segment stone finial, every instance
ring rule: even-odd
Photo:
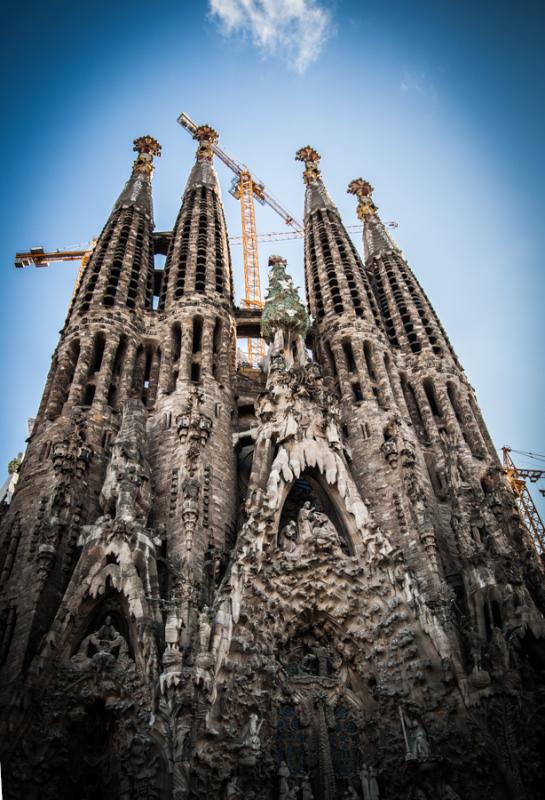
[[[153,156],[161,157],[162,148],[158,141],[149,135],[145,135],[134,140],[133,145],[133,150],[139,154],[133,164],[133,174],[144,174],[150,176],[153,172]]]
[[[358,200],[357,213],[360,220],[364,221],[366,217],[374,214],[378,211],[378,207],[374,203],[372,198],[373,186],[367,181],[361,178],[351,181],[347,189],[347,193],[354,194]]]
[[[301,161],[305,164],[305,170],[303,176],[303,180],[307,185],[315,182],[321,178],[321,173],[318,167],[321,157],[319,153],[309,145],[298,150],[295,157],[296,160]]]
[[[290,275],[286,272],[287,261],[277,254],[269,257],[269,284],[263,312],[261,326],[263,336],[268,339],[272,339],[278,329],[304,337],[309,325],[308,315]]]
[[[202,125],[197,127],[194,134],[194,137],[199,143],[196,156],[198,161],[212,161],[214,153],[212,146],[218,141],[219,137],[218,133],[213,128],[207,124]]]

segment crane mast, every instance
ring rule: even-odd
[[[545,557],[545,526],[526,485],[526,479],[535,482],[541,478],[545,477],[545,470],[517,468],[510,455],[511,447],[502,446],[504,473],[516,498],[518,509],[523,523],[530,535],[537,552],[541,557]]]
[[[261,291],[256,227],[254,205],[254,185],[249,171],[243,170],[240,175],[238,185],[232,195],[240,200],[241,212],[245,295],[242,303],[245,308],[263,308],[263,303]],[[248,360],[251,365],[265,357],[265,345],[263,339],[250,339],[248,341]]]

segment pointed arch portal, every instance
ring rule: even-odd
[[[283,504],[278,527],[279,532],[289,521],[297,521],[299,511],[305,502],[309,501],[319,511],[327,515],[337,530],[343,551],[348,555],[354,555],[355,551],[352,538],[341,498],[336,487],[327,485],[323,476],[317,468],[307,468],[287,489],[286,496]]]

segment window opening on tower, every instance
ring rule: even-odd
[[[419,405],[412,385],[408,382],[406,373],[400,373],[400,379],[401,385],[406,405],[417,436],[421,442],[425,442],[426,438],[425,429]]]
[[[192,354],[200,353],[202,345],[202,335],[203,321],[201,317],[197,316],[193,318]]]
[[[195,202],[198,190],[194,189],[183,203],[179,218],[181,229],[181,234],[179,240],[179,249],[177,261],[176,281],[174,295],[176,299],[184,295],[185,281],[187,263],[189,252],[189,246],[193,217],[197,212],[197,207]],[[171,246],[173,253],[177,242],[173,242]],[[166,282],[165,284],[164,296],[166,296]],[[168,263],[172,255],[169,252]],[[164,301],[162,301],[162,307],[164,307]],[[176,224],[176,230],[178,225],[178,220]]]
[[[225,257],[222,233],[222,212],[215,192],[211,193],[214,222],[215,256],[216,284],[216,291],[222,295],[224,291],[224,279]]]
[[[134,244],[134,251],[132,255],[132,263],[126,303],[127,307],[133,309],[135,308],[141,276],[142,267],[144,260],[143,256],[144,250],[144,240],[145,224],[144,219],[140,219]],[[148,273],[149,271],[149,259],[148,261]],[[148,241],[148,249],[150,244]]]
[[[180,357],[181,351],[182,336],[180,323],[175,323],[172,327],[171,331],[172,341],[172,359],[173,363],[177,363]]]
[[[355,312],[358,317],[364,317],[362,304],[351,263],[349,254],[346,249],[340,230],[339,222],[332,211],[327,212],[333,235],[341,263],[343,267],[351,297]]]
[[[113,306],[114,304],[123,265],[124,258],[126,254],[128,238],[130,233],[133,215],[133,208],[126,209],[122,217],[123,223],[114,248],[113,259],[108,278],[108,282],[103,297],[103,304],[107,306]]]
[[[82,406],[91,406],[93,402],[96,390],[95,384],[87,384],[85,391]]]
[[[355,373],[357,370],[352,348],[351,343],[347,340],[343,340],[342,345],[344,354],[347,368],[350,373]]]
[[[208,225],[207,214],[208,207],[207,198],[208,191],[205,187],[201,187],[200,206],[199,213],[197,239],[197,253],[195,273],[195,290],[200,293],[204,293],[206,282],[206,267],[208,243],[207,232]]]
[[[433,382],[430,378],[426,378],[423,382],[423,387],[431,410],[434,417],[438,418],[442,418],[442,412],[438,403]]]
[[[344,310],[344,306],[342,301],[333,258],[322,213],[319,209],[316,213],[318,235],[320,243],[321,251],[326,273],[328,278],[330,293],[335,313],[342,314]]]
[[[374,365],[374,357],[372,345],[369,341],[365,341],[363,345],[364,356],[367,370],[369,378],[372,383],[377,383],[377,378]]]

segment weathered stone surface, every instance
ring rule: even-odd
[[[149,136],[136,141],[140,156],[93,252],[65,324],[11,504],[0,519],[0,626],[2,765],[6,800],[267,798],[271,800],[469,800],[541,797],[543,777],[545,634],[543,572],[517,511],[466,377],[422,289],[380,220],[367,182],[351,183],[365,227],[365,265],[361,261],[321,180],[318,154],[308,146],[298,153],[306,163],[305,274],[311,319],[312,357],[304,344],[309,320],[279,257],[273,259],[271,288],[262,321],[270,349],[261,374],[235,369],[236,335],[228,244],[211,147],[215,133],[207,125],[198,130],[199,148],[170,244],[157,311],[153,309],[151,162],[159,147]]]

